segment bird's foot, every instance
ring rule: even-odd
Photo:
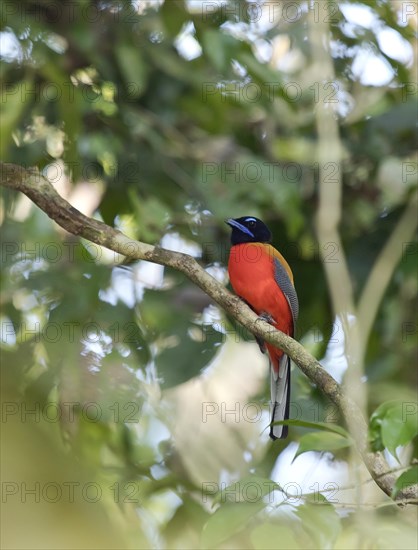
[[[273,325],[276,323],[275,319],[268,313],[267,312],[263,312],[259,315],[259,319]]]
[[[266,312],[262,312],[257,318],[268,323],[272,325],[274,325],[275,321],[273,317],[268,313]],[[264,341],[260,338],[256,336],[255,337],[257,342],[262,353],[266,353],[266,345]]]

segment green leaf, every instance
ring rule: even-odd
[[[299,442],[299,447],[295,455],[294,460],[300,455],[309,451],[332,451],[351,446],[352,440],[350,437],[346,437],[336,433],[328,432],[314,432],[303,435]]]
[[[272,145],[272,151],[275,157],[276,158],[285,161],[295,162],[307,164],[309,163],[313,164],[316,160],[316,153],[314,148],[312,145],[312,141],[303,137],[283,139],[283,137],[275,139]]]
[[[334,548],[334,544],[342,529],[340,518],[332,505],[328,504],[312,504],[308,503],[297,508],[296,514],[301,519],[303,528],[312,542],[312,547],[326,550]]]
[[[0,113],[2,122],[0,126],[0,158],[7,160],[8,150],[13,142],[13,134],[18,127],[20,119],[31,100],[23,100],[26,96],[27,91],[32,89],[34,86],[32,78],[28,78],[24,80],[16,82],[8,91],[7,86],[2,87],[1,96]]]
[[[350,437],[349,433],[343,428],[335,424],[319,422],[318,423],[306,421],[289,419],[287,420],[274,422],[272,425],[292,425],[302,427],[310,428],[327,431],[339,434],[347,438]]]
[[[202,548],[209,549],[215,548],[224,541],[228,539],[237,532],[248,525],[248,521],[266,506],[264,502],[251,503],[243,502],[237,503],[227,503],[221,506],[209,519],[203,528],[202,537]]]
[[[115,51],[121,71],[123,75],[127,89],[130,98],[135,98],[141,96],[146,88],[147,82],[147,67],[144,62],[140,51],[128,44],[121,44],[116,47]]]
[[[418,466],[413,466],[413,467],[402,473],[396,481],[395,485],[392,492],[392,498],[396,497],[399,491],[401,491],[408,487],[412,485],[418,484]]]
[[[190,284],[186,282],[164,291],[147,290],[141,305],[141,317],[150,337],[160,341],[160,348],[156,355],[155,360],[161,386],[165,389],[178,385],[200,374],[203,368],[208,365],[220,348],[224,335],[209,325],[201,325],[192,321],[193,309],[192,303],[182,298],[186,289],[190,288]],[[167,315],[167,307],[172,311],[173,315]]]
[[[383,418],[389,409],[394,406],[395,401],[388,401],[381,404],[372,414],[370,418],[369,427],[369,439],[371,443],[373,451],[382,451],[384,447],[382,440],[381,427]]]
[[[213,505],[232,501],[237,502],[244,501],[250,503],[258,502],[266,495],[277,489],[281,490],[278,484],[267,478],[251,475],[250,475],[231,485],[220,491],[213,500]]]
[[[256,60],[252,54],[244,50],[244,52],[239,54],[236,56],[239,62],[245,66],[251,74],[254,80],[259,82],[261,87],[265,89],[265,84],[270,83],[281,84],[280,79],[280,74],[269,65],[267,64],[263,64]],[[264,97],[268,97],[266,93]]]
[[[397,458],[396,453],[396,448],[399,446],[408,444],[418,433],[418,411],[416,407],[410,413],[406,407],[407,403],[398,403],[387,411],[383,419],[381,424],[382,442],[392,455]]]
[[[219,31],[211,29],[203,32],[202,40],[204,48],[204,51],[217,70],[222,71],[225,69],[226,61],[226,55],[224,44],[222,39],[223,35]]]
[[[71,169],[71,177],[75,181],[82,175],[82,168],[78,148],[80,133],[82,130],[82,107],[83,99],[79,89],[68,82],[68,76],[61,69],[57,63],[49,62],[42,67],[42,74],[47,81],[54,82],[61,92],[58,97],[57,106],[62,124],[62,128],[66,135],[66,144],[64,152],[64,160]]]
[[[251,534],[251,541],[255,549],[256,550],[277,550],[281,549],[292,550],[296,550],[301,547],[296,541],[295,534],[291,528],[281,524],[264,523],[254,529]]]
[[[180,31],[182,27],[188,19],[188,14],[185,8],[184,2],[180,0],[171,0],[168,2],[164,2],[160,10],[160,15],[164,24],[164,27],[169,36],[173,36],[177,35]]]

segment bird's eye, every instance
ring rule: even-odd
[[[252,221],[248,222],[248,227],[250,228],[254,228],[256,226],[256,222],[255,221]]]

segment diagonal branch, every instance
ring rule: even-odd
[[[343,393],[341,387],[322,367],[317,360],[304,349],[299,343],[262,320],[242,301],[230,292],[211,276],[189,255],[171,251],[134,240],[104,223],[85,216],[59,195],[49,181],[37,171],[8,163],[0,163],[0,185],[20,191],[27,196],[52,219],[67,231],[132,259],[145,260],[173,268],[184,274],[241,324],[255,335],[283,349],[314,384],[334,403],[338,406],[347,422],[356,422],[357,429],[354,435],[356,446],[373,479],[387,495],[391,494],[396,478],[389,468],[381,453],[369,453],[367,441],[367,425],[357,405]],[[418,488],[409,488],[398,494],[397,500],[417,499]]]

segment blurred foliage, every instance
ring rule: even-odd
[[[40,168],[73,205],[140,240],[190,252],[224,282],[229,244],[224,218],[251,214],[263,218],[272,229],[276,245],[292,266],[301,307],[297,338],[342,377],[344,362],[329,350],[332,343],[341,345],[341,330],[334,322],[314,228],[318,191],[315,115],[320,85],[328,92],[325,100],[338,118],[344,154],[342,169],[344,206],[341,233],[357,298],[379,253],[396,226],[417,180],[416,155],[416,18],[404,1],[328,3],[329,42],[336,73],[335,82],[323,82],[314,74],[308,27],[319,20],[318,2],[243,2],[67,0],[2,2],[0,151],[2,160]],[[282,454],[314,450],[333,451],[335,463],[346,463],[348,439],[341,433],[307,432],[303,423],[294,422],[287,442],[266,443],[267,404],[258,424],[227,422],[227,440],[201,419],[204,403],[222,404],[228,392],[240,392],[252,403],[267,403],[267,364],[260,355],[260,381],[249,378],[246,361],[254,361],[246,342],[253,339],[215,307],[206,296],[181,275],[143,262],[127,271],[114,267],[122,258],[62,232],[24,197],[2,192],[2,321],[3,453],[8,517],[2,536],[5,547],[256,548],[414,548],[416,536],[412,517],[386,501],[361,510],[340,495],[334,501],[324,489],[302,490],[302,473],[292,473],[297,495],[287,492],[276,467]],[[365,364],[371,418],[370,437],[375,449],[385,449],[405,466],[417,449],[416,406],[416,242],[399,243],[403,253],[381,305],[368,344]],[[292,417],[309,422],[340,423],[339,414],[299,372],[293,370]],[[79,492],[72,503],[68,492],[56,500],[43,493],[48,482],[61,487],[70,479],[102,491],[98,500]],[[416,478],[416,466],[406,470],[398,483],[412,484]],[[331,184],[338,168],[330,163],[322,168]],[[329,243],[328,261],[333,261],[335,243]],[[188,434],[190,445],[179,445],[181,435]],[[22,497],[27,487],[35,488],[35,496]],[[315,482],[313,465],[304,474]],[[338,489],[345,484],[335,476]]]

